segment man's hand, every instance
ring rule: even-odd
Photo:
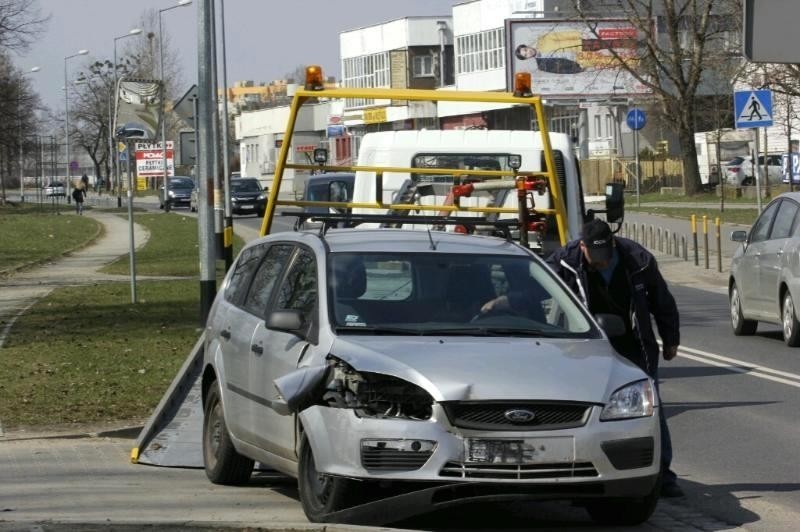
[[[669,361],[673,360],[677,356],[678,348],[677,344],[676,346],[663,346],[663,356],[664,360]]]
[[[494,310],[501,311],[510,309],[508,297],[504,295],[491,300],[484,304],[481,308],[481,313],[485,314]]]

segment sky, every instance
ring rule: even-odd
[[[300,64],[321,64],[324,74],[339,77],[339,32],[408,16],[427,15],[451,15],[452,0],[225,0],[225,21],[228,81],[247,80],[266,82],[281,78]],[[150,8],[161,9],[177,4],[176,0],[38,0],[42,14],[49,14],[51,18],[46,31],[24,55],[13,56],[15,62],[23,71],[38,66],[42,69],[29,77],[45,104],[56,110],[63,107],[64,57],[88,48],[89,56],[70,59],[67,63],[69,72],[77,73],[88,59],[112,58],[114,38],[124,35],[136,26],[142,12]],[[171,35],[173,45],[178,51],[183,68],[183,77],[187,89],[195,82],[197,74],[197,0],[192,5],[171,10],[162,14],[163,29]],[[117,41],[118,56],[128,41],[145,37],[134,36]]]

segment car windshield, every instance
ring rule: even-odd
[[[367,254],[333,253],[329,263],[329,298],[332,323],[339,334],[386,334],[575,337],[596,337],[600,335],[573,299],[568,295],[542,262],[519,256],[430,253],[391,253]]]
[[[194,182],[189,178],[171,178],[169,184],[170,188],[190,188],[188,189],[194,188]]]
[[[745,160],[741,157],[736,157],[732,159],[726,164],[729,166],[740,165]]]
[[[261,187],[258,181],[254,179],[239,179],[230,181],[231,191],[234,192],[261,192]]]

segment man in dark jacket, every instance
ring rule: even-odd
[[[655,382],[658,391],[659,348],[652,325],[651,314],[654,319],[663,344],[663,357],[668,361],[675,358],[680,341],[678,309],[653,255],[636,242],[615,236],[606,222],[595,218],[583,226],[581,239],[570,242],[546,259],[549,265],[583,301],[593,315],[604,313],[618,315],[625,323],[626,334],[609,340],[616,351],[643,369]],[[662,453],[662,497],[680,497],[683,493],[676,481],[676,475],[670,468],[672,457],[671,442],[662,404],[659,410]]]

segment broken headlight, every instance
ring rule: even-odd
[[[360,417],[391,419],[426,420],[432,416],[433,397],[421,387],[398,378],[382,374],[356,371],[346,363],[336,360],[333,364],[334,368],[333,377],[324,396],[324,400],[330,407],[347,408],[352,409]]]

